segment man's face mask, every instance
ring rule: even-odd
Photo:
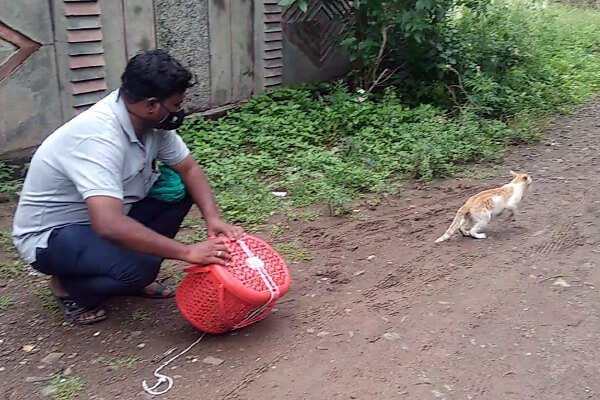
[[[165,130],[174,130],[180,127],[183,123],[185,115],[183,108],[174,112],[170,112],[161,102],[160,106],[167,111],[167,115],[154,126],[155,128]]]

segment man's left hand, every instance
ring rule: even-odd
[[[209,236],[213,236],[217,237],[221,234],[225,235],[234,240],[241,239],[244,233],[243,228],[229,224],[219,219],[207,223],[207,232]]]

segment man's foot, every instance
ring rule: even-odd
[[[80,306],[72,299],[68,295],[56,277],[52,277],[50,283],[50,289],[66,319],[72,324],[81,325],[86,325],[91,324],[105,320],[107,316],[104,310],[96,309],[86,309]]]
[[[157,280],[145,288],[140,296],[143,297],[158,299],[164,299],[172,297],[175,295],[176,289],[175,287],[166,283],[166,280]]]
[[[75,301],[68,297],[60,297],[54,296],[65,317],[70,323],[77,325],[87,325],[99,322],[105,320],[107,316],[104,310],[98,309],[85,309],[77,304]]]

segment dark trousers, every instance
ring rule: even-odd
[[[74,301],[82,307],[91,309],[113,296],[131,295],[139,293],[156,279],[162,262],[160,257],[138,253],[118,246],[97,236],[90,225],[70,225],[53,231],[50,237],[47,248],[37,250],[37,259],[33,267],[44,274],[56,276]],[[133,205],[129,216],[162,235],[174,238],[184,218],[194,202],[187,196],[178,203],[166,203],[151,198],[147,198]]]

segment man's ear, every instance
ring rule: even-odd
[[[152,97],[144,100],[145,102],[145,107],[146,111],[150,114],[153,114],[157,112],[159,107],[160,107],[160,104],[157,98]]]

